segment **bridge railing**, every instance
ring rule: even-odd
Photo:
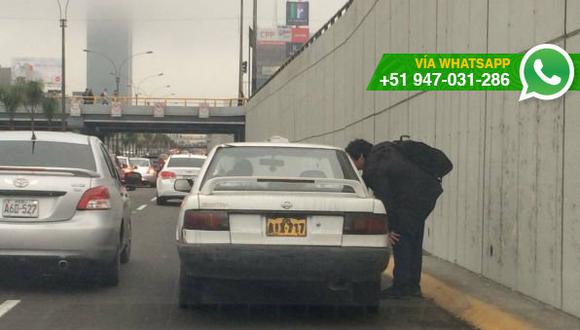
[[[70,102],[78,102],[82,104],[111,104],[114,102],[118,102],[125,105],[142,106],[153,106],[156,104],[161,103],[167,106],[200,107],[205,106],[209,108],[214,107],[229,107],[244,106],[248,99],[243,98],[201,98],[179,97],[129,97],[121,96],[117,97],[113,96],[106,97],[96,96],[73,96],[68,98]]]

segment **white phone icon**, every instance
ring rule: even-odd
[[[535,73],[539,76],[541,80],[548,84],[555,86],[555,85],[559,85],[561,82],[561,77],[557,76],[558,75],[553,75],[549,77],[544,74],[542,70],[543,68],[543,64],[541,60],[542,59],[536,59],[534,62],[533,66]]]

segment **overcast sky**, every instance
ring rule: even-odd
[[[146,76],[164,71],[165,76],[147,80],[141,88],[150,91],[169,84],[173,87],[164,93],[175,93],[180,96],[197,97],[236,97],[239,43],[239,0],[70,0],[69,13],[69,26],[67,30],[67,73],[68,91],[83,91],[86,83],[86,54],[82,52],[86,45],[86,23],[88,19],[110,20],[120,18],[115,6],[121,5],[128,6],[135,22],[133,52],[153,50],[156,54],[135,59],[133,65],[133,80],[137,81]],[[0,0],[0,67],[11,66],[13,57],[47,57],[60,58],[61,48],[58,5],[56,0]],[[285,0],[258,0],[259,27],[269,27],[283,24],[285,19]],[[310,21],[311,33],[324,24],[347,0],[310,0]],[[90,1],[111,2],[111,10],[107,15],[95,17],[86,11]],[[252,0],[245,0],[245,27],[251,24]],[[244,57],[247,57],[247,30],[244,34]]]

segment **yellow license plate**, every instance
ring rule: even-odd
[[[267,236],[282,237],[306,237],[307,231],[307,222],[305,217],[268,217],[266,220],[266,232]]]

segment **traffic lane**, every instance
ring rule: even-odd
[[[107,306],[114,306],[116,310],[123,304],[131,307],[133,301],[145,301],[147,297],[157,294],[134,294],[142,292],[140,288],[130,284],[140,285],[144,282],[151,283],[151,280],[143,280],[143,273],[155,273],[155,268],[148,268],[150,257],[143,252],[149,250],[148,243],[143,240],[146,235],[142,234],[143,230],[148,231],[148,226],[134,225],[141,220],[148,217],[138,214],[148,210],[136,211],[142,205],[150,206],[155,204],[155,190],[148,188],[139,188],[135,191],[129,192],[132,201],[133,245],[131,260],[128,264],[121,267],[121,278],[119,287],[111,288],[97,285],[93,282],[74,274],[60,273],[43,274],[36,271],[31,272],[27,269],[20,269],[18,273],[11,272],[3,274],[0,278],[0,304],[6,300],[20,300],[19,304],[0,318],[0,329],[74,329],[94,327],[98,320],[87,323],[83,320],[76,324],[77,318],[69,315],[74,315],[75,310],[83,311],[107,309]],[[165,236],[159,240],[172,243],[174,235],[171,226],[161,226],[166,229]],[[175,256],[175,249],[169,249],[161,253],[156,253],[157,256]],[[175,215],[169,214],[167,219],[174,219],[177,214],[175,210]],[[154,247],[152,251],[160,251]],[[172,276],[167,280],[172,281]],[[31,319],[30,315],[36,316]]]
[[[69,278],[21,281],[13,279],[0,285],[0,302],[7,299],[19,299],[20,303],[0,318],[0,329],[180,329],[201,328],[220,329],[243,328],[252,329],[293,328],[316,329],[373,329],[387,327],[409,329],[465,329],[470,328],[429,301],[417,299],[390,301],[383,302],[378,315],[366,314],[362,309],[350,308],[316,308],[261,306],[228,306],[220,308],[205,308],[193,310],[182,310],[177,307],[177,271],[179,262],[175,246],[175,226],[179,203],[166,206],[157,206],[154,201],[155,189],[140,188],[130,194],[133,200],[133,254],[130,263],[122,266],[120,286],[115,288],[96,286],[81,280],[74,281]],[[147,207],[140,211],[136,210],[146,202]],[[389,284],[386,277],[384,285]]]

